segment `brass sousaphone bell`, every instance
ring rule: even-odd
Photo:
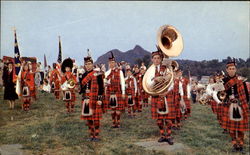
[[[171,57],[175,57],[179,56],[183,49],[183,40],[181,35],[177,30],[177,29],[170,25],[164,25],[159,28],[157,35],[158,52],[159,51],[161,51],[164,56],[162,63],[162,64],[166,66],[166,68],[164,72],[160,78],[161,78],[160,82],[151,84],[149,81],[153,79],[149,79],[155,71],[155,67],[153,63],[146,72],[143,78],[143,89],[149,94],[153,96],[155,96],[166,93],[169,87],[173,81],[174,75],[174,71],[178,69],[179,66],[177,62],[169,59],[167,58]]]

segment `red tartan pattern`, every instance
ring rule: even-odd
[[[234,78],[233,78],[230,80],[225,84],[225,88],[226,90],[231,88],[232,86],[237,85],[237,91],[239,96],[240,106],[242,108],[243,114],[243,120],[241,121],[234,121],[229,119],[229,108],[231,103],[230,102],[224,103],[226,105],[224,109],[225,110],[224,114],[227,114],[222,116],[222,124],[223,128],[225,128],[229,130],[236,131],[249,131],[249,124],[248,120],[249,110],[248,104],[246,98],[246,96],[243,83],[240,79],[239,81],[237,76]]]
[[[219,122],[219,123],[221,126],[221,127],[225,129],[225,122],[224,123],[222,118],[226,116],[227,116],[226,110],[227,112],[226,108],[227,109],[225,105],[223,104],[218,104],[217,107],[217,118]],[[224,125],[222,125],[223,123]]]
[[[158,106],[164,104],[164,97],[156,96],[152,96],[151,103],[151,111],[152,119],[175,119],[176,115],[176,113],[174,101],[173,90],[171,90],[171,92],[170,90],[166,96],[168,105],[168,110],[169,110],[168,114],[160,114],[157,112]],[[155,73],[155,77],[161,76],[161,74],[165,71],[165,67],[161,66],[160,65],[160,69],[159,73],[157,70]]]
[[[76,100],[76,96],[75,91],[74,89],[69,89],[69,90],[71,93],[71,100],[67,101],[64,102],[74,102]],[[63,91],[63,95],[65,95],[65,92],[67,91]]]
[[[169,91],[167,95],[166,95],[168,106],[168,110],[169,110],[168,114],[166,114],[162,115],[157,112],[157,106],[158,104],[162,104],[164,101],[164,97],[153,97],[152,95],[151,106],[151,111],[152,119],[175,119],[176,115],[175,105],[173,101],[173,91]]]
[[[128,95],[131,95],[132,97],[133,102],[135,102],[135,96],[136,98],[135,93],[135,88],[134,79],[135,78],[131,77],[125,80],[125,88],[126,96],[125,103],[125,107],[131,107],[135,108],[136,105],[134,104],[133,106],[129,106],[128,103]]]
[[[179,79],[174,79],[174,83],[173,94],[174,102],[175,106],[176,118],[181,118],[180,102],[179,85]]]
[[[135,74],[134,76],[136,79],[137,86],[137,90],[135,98],[135,102],[136,106],[135,104],[136,109],[141,111],[142,110],[142,106],[140,105],[142,100],[141,91],[142,87],[141,89],[141,82],[140,84],[141,78],[141,74],[139,73]]]
[[[35,73],[34,72],[30,72],[30,77],[32,80],[31,79],[31,84],[32,86],[30,88],[30,92],[31,94],[30,93],[31,97],[37,98],[36,97],[36,92],[35,81],[34,77],[35,79]]]
[[[183,78],[182,80],[182,84],[184,96],[183,96],[185,104],[186,104],[186,108],[189,109],[191,109],[191,103],[189,98],[188,100],[187,92],[188,94],[187,89],[187,85],[189,84],[189,80],[187,78]]]
[[[91,85],[90,92],[85,94],[85,95],[89,97],[90,101],[89,103],[90,107],[93,111],[93,114],[90,116],[85,116],[81,115],[81,119],[84,120],[100,120],[102,117],[102,105],[98,105],[97,103],[98,99],[98,93],[99,87],[97,77],[99,76],[96,76],[97,72],[95,71],[93,71],[89,73],[88,74],[86,77],[84,77],[81,83],[84,86],[91,81]],[[104,104],[103,102],[102,104]],[[82,104],[83,106],[83,103]]]
[[[65,72],[63,76],[61,78],[61,84],[63,84],[66,80],[73,79],[75,82],[76,84],[76,78],[73,74],[72,72]]]
[[[215,100],[211,99],[210,98],[210,102],[211,108],[214,114],[217,114],[217,102]]]
[[[60,88],[60,84],[59,77],[60,75],[58,70],[56,69],[54,69],[51,73],[50,80],[50,84],[51,86],[53,81],[55,84],[55,89],[53,90],[58,91]]]
[[[124,110],[125,106],[125,99],[122,98],[122,93],[120,81],[120,69],[119,69],[115,68],[117,69],[111,70],[111,73],[107,76],[107,80],[110,80],[110,84],[107,86],[106,93],[106,100],[105,102],[107,109],[111,109],[115,111],[119,111]],[[114,108],[111,108],[109,104],[110,102],[109,103],[111,93],[116,95],[117,97],[118,107]]]
[[[23,102],[27,102],[31,103],[32,92],[34,89],[35,82],[34,81],[34,76],[31,74],[33,73],[27,72],[22,71],[21,74],[21,92],[24,86],[28,86],[29,92],[30,90],[30,95],[28,96],[22,96]]]
[[[73,79],[75,82],[76,84],[76,78],[73,74],[72,72],[65,72],[63,76],[61,78],[61,84],[63,84],[66,80]],[[69,89],[71,93],[71,100],[69,101],[64,101],[67,102],[74,102],[76,100],[75,89],[76,88],[71,88],[73,89]],[[66,91],[63,91],[63,95],[65,92]]]

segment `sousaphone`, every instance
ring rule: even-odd
[[[175,57],[179,56],[183,49],[183,40],[181,35],[177,30],[177,29],[170,25],[164,25],[160,27],[158,31],[157,36],[158,51],[161,51],[164,57],[162,63],[162,65],[166,66],[166,68],[164,72],[161,76],[159,82],[153,82],[153,84],[152,84],[147,81],[151,81],[153,79],[149,79],[154,72],[155,72],[155,68],[154,64],[151,65],[146,72],[143,78],[143,89],[149,94],[153,96],[157,96],[158,95],[167,93],[169,86],[172,84],[174,76],[174,71],[178,69],[179,66],[177,62],[169,59],[169,57]]]

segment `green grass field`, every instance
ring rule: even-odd
[[[76,107],[76,112],[72,114],[66,114],[65,107],[63,101],[56,100],[52,94],[38,93],[39,99],[31,105],[31,111],[27,112],[21,110],[21,102],[19,99],[17,102],[14,110],[10,110],[6,101],[3,101],[3,92],[1,89],[0,94],[0,145],[7,144],[22,144],[24,148],[25,153],[32,154],[109,154],[127,154],[131,155],[138,154],[148,155],[155,154],[173,154],[184,155],[188,154],[207,155],[232,154],[231,149],[230,136],[228,135],[222,134],[222,130],[219,126],[215,116],[212,112],[210,106],[204,106],[197,104],[192,104],[192,115],[187,121],[183,122],[184,127],[179,131],[174,131],[175,142],[181,143],[190,148],[190,152],[167,153],[162,151],[148,150],[134,144],[136,142],[150,140],[157,140],[159,136],[159,132],[155,122],[151,117],[150,108],[143,109],[143,113],[137,114],[137,117],[132,119],[127,116],[127,114],[123,114],[121,119],[122,127],[119,129],[111,129],[111,115],[106,113],[101,121],[101,141],[97,143],[87,141],[88,135],[88,131],[84,121],[80,120],[80,100],[78,100]],[[245,137],[245,149],[248,155],[249,153],[249,133],[247,133]],[[12,116],[14,120],[10,120]]]

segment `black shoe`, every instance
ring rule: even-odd
[[[233,147],[232,151],[230,152],[237,152],[238,151],[237,148]]]
[[[175,126],[171,128],[174,130],[177,130],[177,127]]]
[[[225,134],[229,133],[228,132],[228,131],[224,129],[222,133]]]
[[[239,150],[237,150],[243,154],[245,154],[246,153],[243,148],[244,147],[239,147]]]
[[[165,143],[166,141],[169,145],[173,145],[174,144],[173,139],[174,138],[165,138]]]
[[[165,142],[165,137],[161,137],[158,141],[160,143]]]
[[[90,141],[88,142],[93,141],[94,138],[87,138],[87,141]]]
[[[235,144],[233,146],[232,152],[236,152],[239,151],[239,147]]]
[[[95,142],[99,142],[100,140],[100,138],[93,138],[92,141]]]

